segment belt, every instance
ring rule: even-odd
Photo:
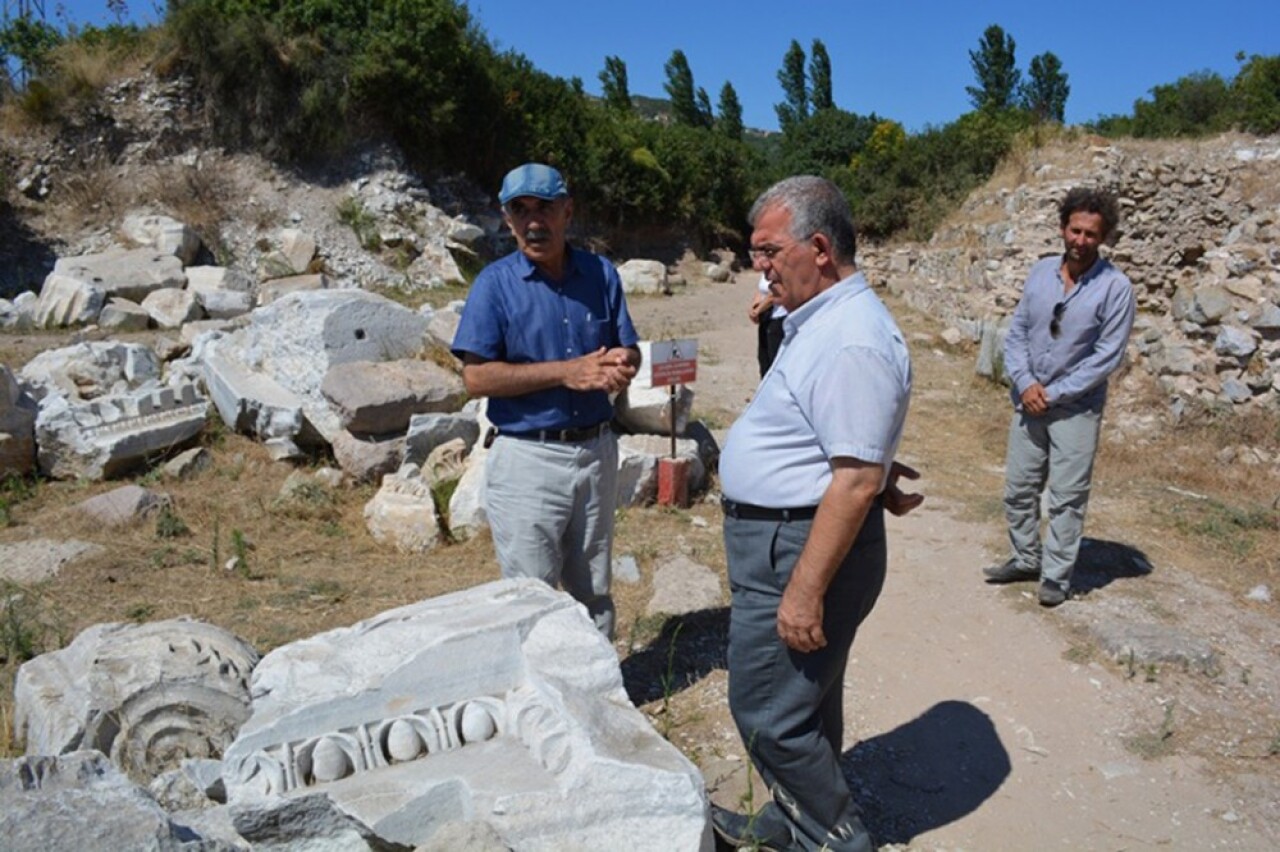
[[[726,516],[743,520],[756,520],[788,522],[792,521],[811,520],[816,516],[817,506],[810,506],[791,508],[770,508],[737,502],[722,496],[721,500],[722,508]]]
[[[609,421],[605,421],[593,426],[580,428],[537,430],[525,432],[510,432],[498,431],[503,436],[521,439],[562,442],[582,442],[594,439],[609,431]]]

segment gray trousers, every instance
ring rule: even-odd
[[[728,652],[730,710],[753,761],[804,850],[828,849],[832,852],[869,852],[873,848],[839,763],[843,745],[843,675],[857,629],[873,607],[883,585],[887,556],[882,507],[877,503],[869,512],[858,537],[830,585],[824,600],[825,648],[806,654],[789,650],[777,634],[777,609],[794,566],[808,538],[812,521],[778,522],[725,518],[724,531],[732,600]]]
[[[608,431],[593,440],[571,443],[499,436],[491,447],[486,464],[485,508],[503,578],[532,577],[564,590],[584,605],[596,626],[611,641],[615,633],[615,607],[610,595],[612,543],[617,486],[618,456],[616,436]]]
[[[1040,572],[1041,579],[1068,590],[1081,542],[1102,415],[1102,411],[1059,412],[1051,409],[1045,415],[1031,416],[1015,411],[1010,427],[1006,463],[1005,509],[1013,556],[1024,569]],[[1041,538],[1041,494],[1048,487],[1048,532],[1042,547]]]

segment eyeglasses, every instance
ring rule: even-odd
[[[1060,335],[1061,329],[1061,317],[1065,311],[1066,303],[1065,302],[1059,302],[1053,307],[1051,323],[1049,328],[1051,337],[1056,338]]]
[[[753,262],[763,259],[771,262],[779,255],[794,246],[807,241],[813,235],[809,235],[800,240],[796,240],[784,246],[768,245],[749,248],[747,253]]]

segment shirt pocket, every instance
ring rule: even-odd
[[[602,347],[611,348],[612,342],[608,320],[586,320],[579,323],[576,330],[578,342],[582,350],[579,354],[588,354],[597,351]]]

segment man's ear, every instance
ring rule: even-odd
[[[565,207],[566,221],[571,221],[573,213],[573,202],[571,197],[565,197]]]
[[[831,245],[829,237],[825,233],[817,232],[809,239],[816,250],[815,260],[819,266],[824,266],[833,262],[833,259],[830,253]]]

